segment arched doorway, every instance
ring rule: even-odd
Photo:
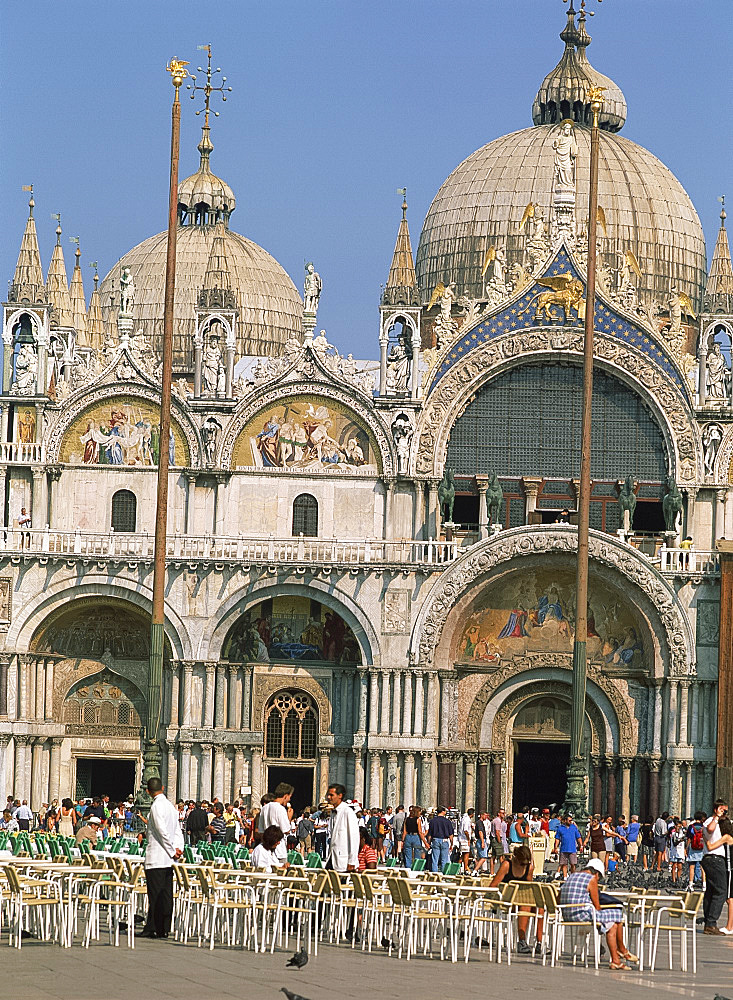
[[[286,689],[275,693],[266,704],[264,715],[264,749],[267,772],[267,791],[272,792],[280,782],[286,782],[295,788],[291,800],[296,812],[314,803],[316,795],[315,778],[318,731],[318,708],[314,701],[304,690]]]
[[[535,806],[558,806],[564,799],[566,787],[566,770],[569,762],[570,704],[555,697],[544,696],[534,699],[521,707],[514,717],[511,728],[512,810]]]

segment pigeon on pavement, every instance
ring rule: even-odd
[[[308,963],[309,958],[306,950],[303,948],[292,956],[286,964],[287,966],[300,970]]]
[[[307,1000],[307,998],[301,996],[295,993],[284,987],[280,989],[286,996],[288,1000]]]

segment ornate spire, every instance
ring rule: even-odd
[[[9,301],[36,303],[43,300],[45,294],[42,269],[33,210],[35,205],[32,188],[30,184],[29,214],[22,240],[13,280],[9,293]]]
[[[58,223],[56,231],[57,240],[52,256],[47,275],[46,290],[48,300],[52,306],[51,321],[51,326],[58,327],[68,327],[73,325],[71,302],[68,285],[63,252],[60,241],[62,232],[60,221],[60,216],[57,214],[52,216]]]
[[[611,132],[617,132],[623,127],[627,113],[626,101],[621,90],[612,80],[593,68],[587,59],[586,50],[592,40],[585,28],[586,17],[585,4],[582,0],[578,27],[575,23],[575,11],[571,0],[567,15],[567,22],[559,37],[565,42],[565,49],[558,64],[547,76],[540,87],[534,101],[532,113],[534,125],[556,124],[568,118],[579,124],[591,125],[592,115],[588,94],[592,87],[602,87],[604,91],[604,104],[599,123],[601,129]]]
[[[386,287],[383,294],[382,305],[399,305],[414,306],[420,304],[420,295],[415,271],[408,223],[406,216],[408,206],[406,200],[406,188],[399,191],[403,196],[402,207],[402,218],[400,222],[392,261]]]
[[[89,346],[96,350],[100,350],[103,345],[105,331],[100,297],[98,289],[99,276],[97,272],[97,262],[90,262],[90,266],[94,267],[94,288],[91,295],[87,319],[87,337]]]
[[[225,242],[226,227],[222,221],[216,225],[204,279],[204,283],[199,295],[199,306],[210,307],[236,308],[236,296],[231,287],[231,280]]]
[[[733,267],[731,263],[731,255],[725,222],[727,215],[724,208],[725,196],[719,198],[722,204],[720,216],[721,222],[708,276],[705,293],[705,310],[711,312],[733,313]]]
[[[86,303],[80,261],[81,254],[78,236],[71,239],[76,243],[75,258],[75,265],[72,275],[72,279],[70,287],[70,295],[72,319],[72,325],[76,332],[76,342],[78,347],[85,347],[89,346],[87,339],[87,320]]]

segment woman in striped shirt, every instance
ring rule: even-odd
[[[369,835],[364,827],[360,827],[360,846],[358,854],[358,872],[377,869],[378,855],[374,845],[374,839]]]

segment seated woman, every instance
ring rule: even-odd
[[[368,833],[365,827],[360,827],[359,833],[360,841],[358,856],[358,871],[362,872],[366,870],[376,870],[378,862],[378,854],[376,849],[374,840]]]
[[[639,958],[629,952],[623,942],[623,911],[621,905],[601,907],[598,877],[604,874],[604,866],[600,859],[590,859],[584,870],[571,873],[563,884],[560,893],[560,903],[565,919],[576,921],[594,921],[605,935],[611,959],[609,967],[613,970],[630,970],[628,962],[637,963]]]
[[[497,887],[502,884],[514,881],[525,881],[529,882],[533,881],[534,867],[532,854],[528,846],[523,844],[515,847],[512,856],[505,856],[500,865],[498,870],[491,883],[491,887]],[[526,933],[529,920],[529,916],[520,916],[517,923],[518,931],[517,951],[521,954],[530,954],[532,950],[526,941]],[[542,919],[543,913],[539,912],[537,924],[537,939],[538,945],[542,938],[543,928]],[[531,913],[530,907],[520,907],[520,913]]]
[[[275,849],[282,840],[284,835],[279,827],[272,825],[264,830],[261,841],[253,850],[251,860],[254,867],[270,874],[274,868],[288,867],[287,863],[283,864],[275,855]]]

